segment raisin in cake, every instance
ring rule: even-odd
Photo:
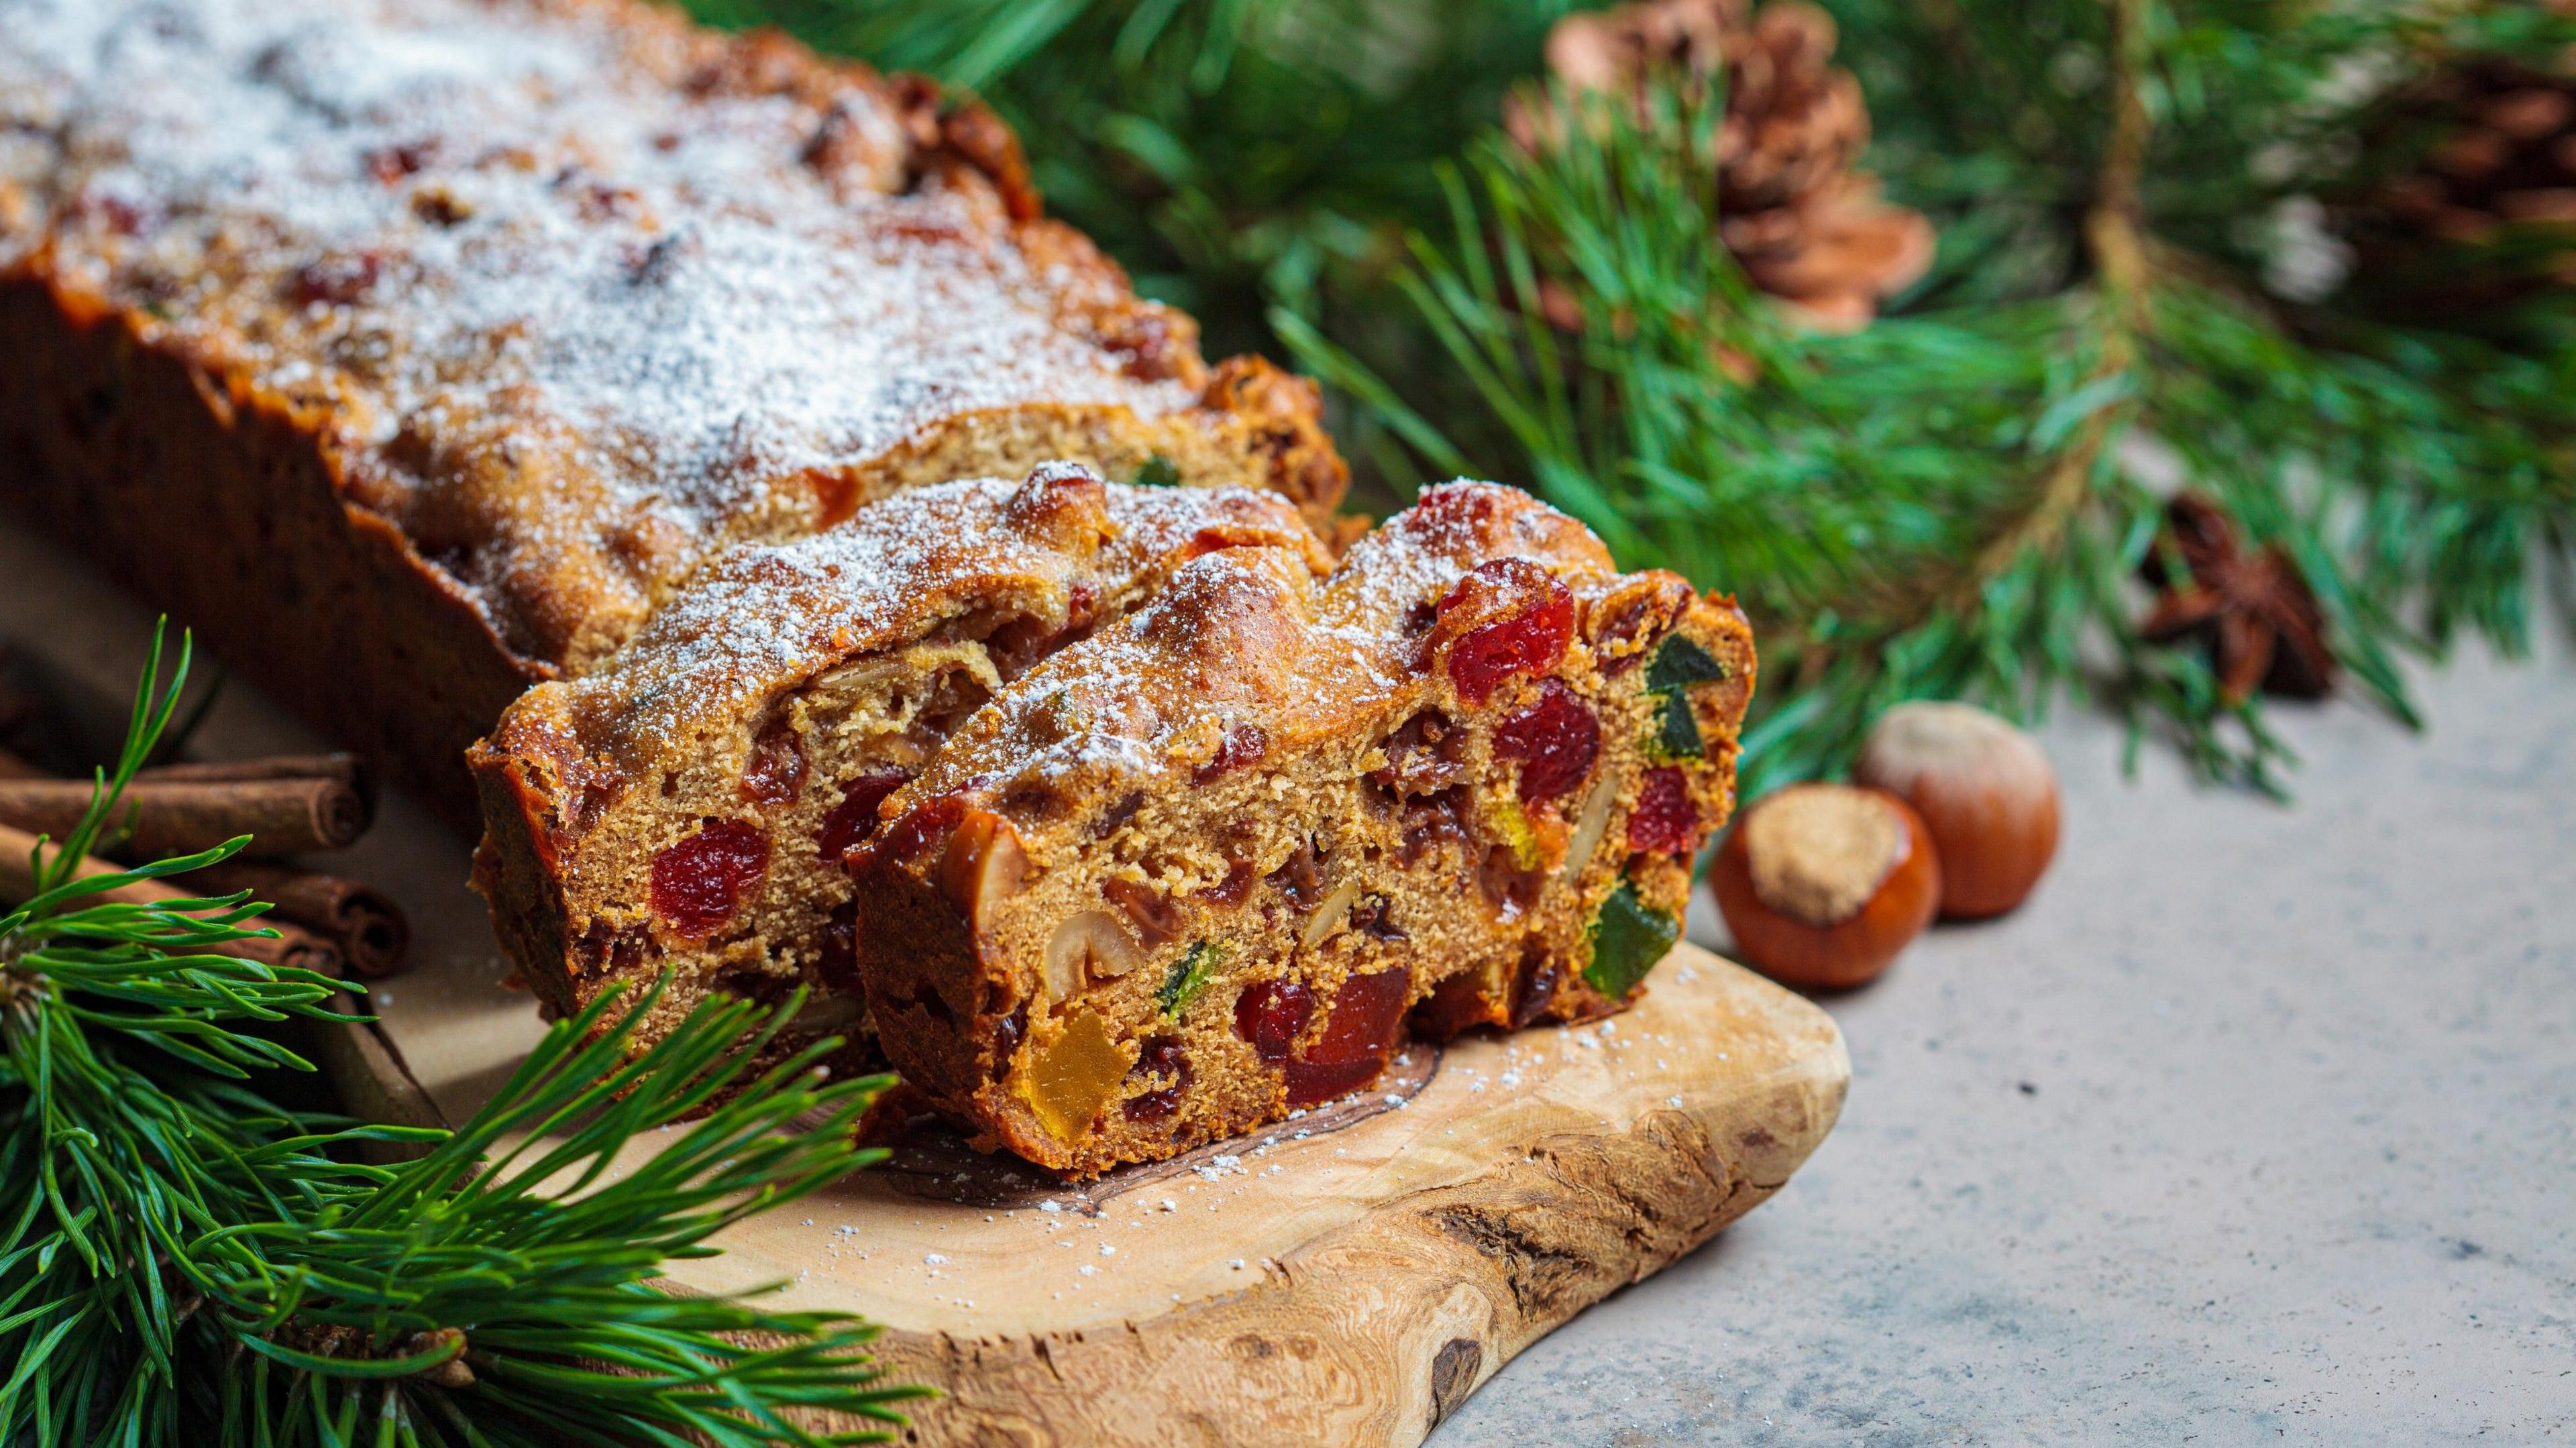
[[[824,61],[776,34],[718,35],[633,0],[0,0],[0,499],[95,554],[299,709],[471,816],[461,752],[529,681],[580,671],[612,652],[675,583],[726,546],[806,535],[901,487],[1080,459],[1113,477],[1277,488],[1322,523],[1345,483],[1308,385],[1252,358],[1208,367],[1187,316],[1134,296],[1117,266],[1041,210],[1009,129],[925,82]]]
[[[532,688],[470,754],[488,822],[474,877],[533,989],[555,1010],[573,1010],[611,983],[647,984],[666,968],[676,973],[660,1011],[675,1017],[712,990],[769,1001],[804,983],[816,993],[795,1031],[864,1035],[863,1007],[852,964],[852,884],[840,856],[874,831],[879,803],[932,760],[945,733],[1042,658],[1125,614],[1195,554],[1255,543],[1320,572],[1329,560],[1292,505],[1275,493],[1107,485],[1087,470],[1055,463],[1016,483],[996,478],[923,487],[871,506],[836,530],[791,544],[737,548],[676,593],[627,646],[582,677]]]
[[[993,1142],[1067,1174],[1167,1156],[1365,1086],[1378,1076],[1407,1016],[1431,1033],[1595,1016],[1621,1008],[1677,936],[1696,848],[1731,809],[1737,732],[1754,678],[1750,633],[1739,610],[1668,573],[1617,574],[1600,542],[1574,521],[1506,487],[1461,483],[1431,490],[1317,579],[1302,551],[1250,545],[1193,558],[1146,607],[1041,662],[958,728],[924,771],[881,805],[882,826],[848,858],[858,879],[858,960],[885,1049],[909,1081]]]

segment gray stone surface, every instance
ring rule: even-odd
[[[1856,1073],[1841,1126],[1783,1192],[1694,1258],[1601,1304],[1509,1365],[1434,1436],[1434,1448],[1498,1445],[2249,1443],[2409,1444],[2576,1441],[2576,656],[2554,639],[2535,665],[2505,667],[2474,651],[2425,685],[2432,729],[2414,738],[2354,704],[2280,711],[2304,760],[2292,807],[2192,786],[2172,757],[2147,750],[2134,780],[2120,775],[2118,729],[2095,716],[2069,713],[2043,732],[2066,786],[2066,841],[2040,896],[2002,923],[1935,929],[1872,988],[1825,1000],[1848,1036]],[[1713,918],[1693,934],[1723,950]]]

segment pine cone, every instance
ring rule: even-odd
[[[2356,248],[2357,280],[2383,311],[2408,318],[2447,319],[2517,301],[2548,288],[2576,285],[2576,72],[2567,66],[2554,75],[2499,57],[2474,57],[2393,96],[2364,132],[2365,150],[2400,147],[2421,153],[2420,164],[2343,207],[2341,219]]]
[[[1700,80],[1723,76],[1727,104],[1716,147],[1721,237],[1755,284],[1823,327],[1855,330],[1874,317],[1878,302],[1919,278],[1933,257],[1934,233],[1922,214],[1882,201],[1874,179],[1851,169],[1869,140],[1869,116],[1858,82],[1848,71],[1828,64],[1837,36],[1829,14],[1800,0],[1778,0],[1749,15],[1744,0],[1643,0],[1616,9],[1570,15],[1554,26],[1545,49],[1550,70],[1568,87],[1581,92],[1635,95],[1642,109],[1648,76],[1667,69]],[[1506,126],[1521,144],[1537,150],[1554,131],[1558,118],[1515,103]]]

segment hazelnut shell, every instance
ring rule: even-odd
[[[1776,792],[1749,808],[1722,844],[1709,871],[1710,885],[1739,951],[1751,965],[1785,984],[1814,989],[1846,989],[1874,980],[1930,922],[1940,902],[1942,871],[1923,822],[1904,802],[1884,792],[1830,784],[1806,784]],[[1867,797],[1891,813],[1898,838],[1878,880],[1847,882],[1859,903],[1845,917],[1819,924],[1766,901],[1756,887],[1752,824],[1761,812],[1807,791],[1834,791]]]
[[[1892,707],[1873,727],[1853,771],[1854,782],[1886,791],[1906,801],[1922,819],[1940,859],[1943,881],[1941,914],[1954,919],[1984,918],[2010,912],[2027,898],[2051,862],[2060,830],[2060,798],[2054,770],[2031,736],[1997,716],[1969,705],[1926,701]]]

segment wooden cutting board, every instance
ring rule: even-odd
[[[942,1396],[914,1406],[902,1442],[941,1445],[1394,1445],[1411,1448],[1510,1357],[1591,1303],[1668,1265],[1779,1189],[1835,1123],[1850,1069],[1839,1031],[1812,1003],[1686,944],[1659,967],[1640,1006],[1608,1022],[1410,1048],[1380,1088],[1245,1138],[1071,1188],[1005,1159],[981,1157],[935,1126],[914,1132],[887,1164],[725,1232],[722,1257],[676,1265],[676,1286],[713,1293],[784,1281],[785,1305],[856,1311],[887,1328],[877,1351],[893,1379],[936,1386]],[[392,984],[382,1037],[353,1032],[331,1067],[383,1116],[424,1121],[468,1112],[533,1037],[534,1023],[494,1022],[485,990],[455,991],[415,978]]]

